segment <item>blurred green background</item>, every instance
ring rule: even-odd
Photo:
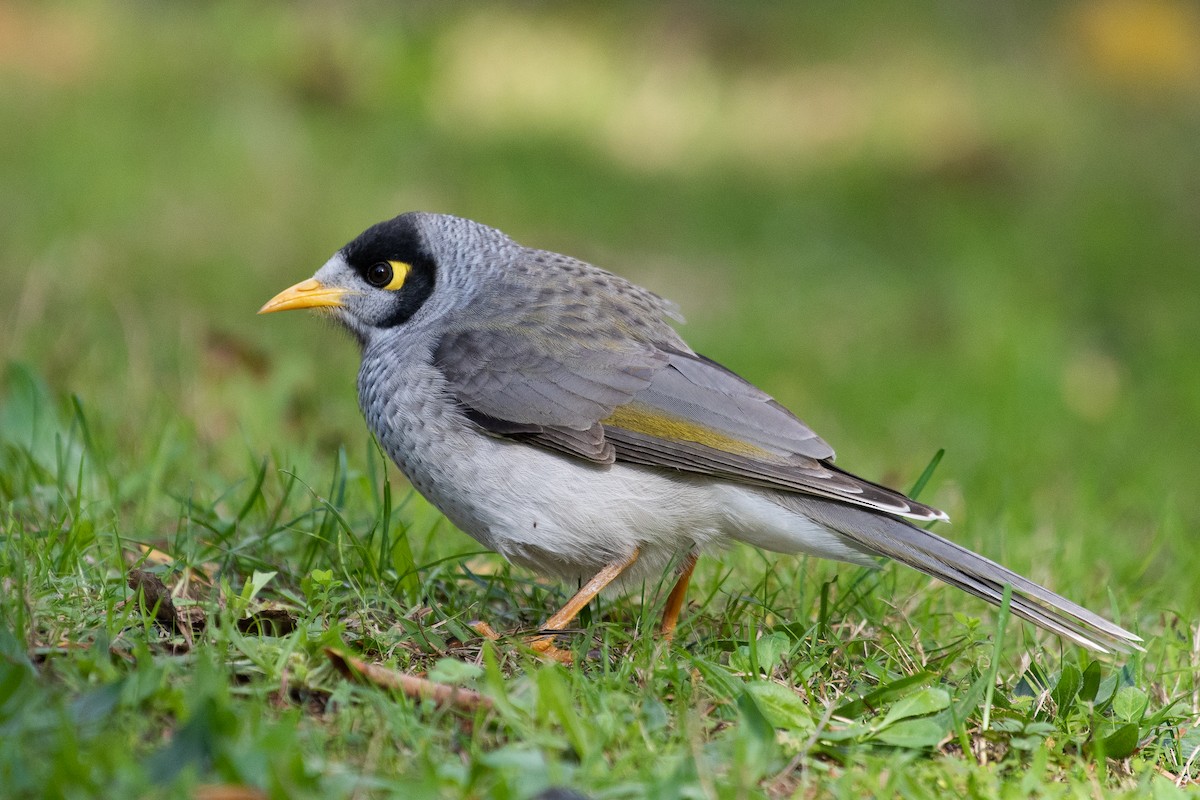
[[[907,488],[939,447],[948,452],[925,498],[951,511],[949,535],[1077,598],[1110,610],[1108,592],[1142,626],[1200,610],[1197,483],[1200,467],[1200,9],[1187,2],[842,4],[715,3],[522,5],[339,3],[2,3],[0,7],[0,362],[28,363],[60,397],[75,393],[117,448],[136,461],[195,436],[168,488],[231,485],[264,453],[320,481],[339,444],[364,461],[366,437],[353,394],[357,355],[347,339],[305,315],[257,319],[255,309],[278,290],[306,276],[367,225],[413,208],[451,213],[490,223],[524,243],[573,254],[645,284],[683,305],[690,343],[771,391],[837,447],[843,467]],[[151,539],[175,520],[151,518],[129,536]],[[444,548],[474,548],[458,535]]]

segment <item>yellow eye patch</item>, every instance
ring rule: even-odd
[[[392,268],[393,274],[391,280],[380,288],[393,291],[398,290],[402,288],[412,268],[409,263],[400,261],[388,261]]]

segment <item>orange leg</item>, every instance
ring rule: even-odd
[[[687,589],[699,555],[695,552],[690,552],[679,569],[679,578],[668,597],[661,624],[660,631],[666,641],[670,641],[673,637],[681,611],[685,602]]]
[[[640,551],[636,547],[627,558],[609,563],[598,572],[557,612],[541,627],[542,635],[535,637],[530,646],[540,654],[568,664],[572,658],[571,653],[556,648],[553,641],[553,634],[563,630],[571,623],[587,604],[637,560]]]

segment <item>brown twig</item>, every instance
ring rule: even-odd
[[[407,674],[368,663],[330,648],[325,648],[325,653],[335,668],[347,678],[365,681],[374,685],[400,692],[409,697],[420,700],[431,700],[440,707],[453,707],[470,713],[481,708],[490,709],[493,705],[491,699],[472,690],[433,682],[425,678]]]

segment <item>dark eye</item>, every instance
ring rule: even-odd
[[[393,277],[393,270],[390,264],[386,262],[379,262],[372,265],[367,269],[366,276],[366,280],[372,285],[376,287],[383,287],[390,283]]]

